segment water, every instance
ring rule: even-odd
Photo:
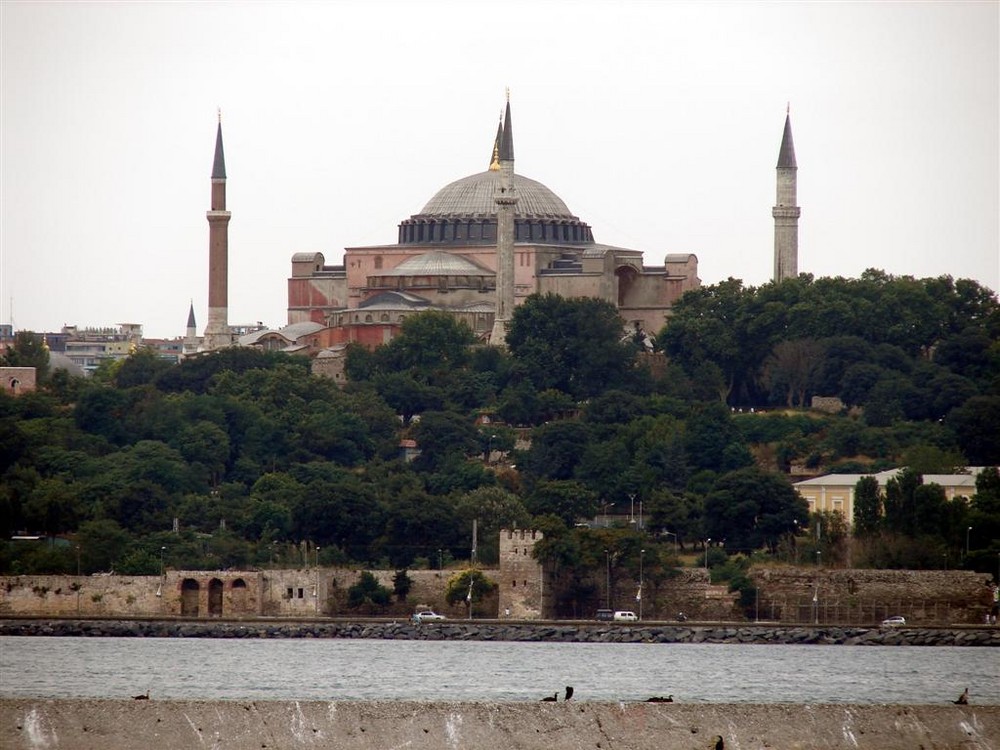
[[[0,637],[0,697],[126,697],[148,691],[154,699],[419,700],[534,701],[572,684],[579,700],[644,700],[650,696],[671,694],[685,703],[942,703],[955,698],[968,685],[974,703],[1000,704],[1000,652],[992,648],[685,644],[607,644],[405,641],[312,639],[278,640]]]

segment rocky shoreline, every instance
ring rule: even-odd
[[[57,620],[9,620],[0,620],[0,636],[41,636],[211,638],[333,638],[356,639],[515,641],[526,642],[638,643],[800,644],[1000,647],[1000,627],[889,628],[846,626],[789,626],[734,624],[693,624],[628,626],[572,623],[448,622],[416,624],[407,622],[309,621]]]

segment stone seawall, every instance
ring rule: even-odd
[[[949,646],[1000,647],[1000,627],[926,628],[880,628],[816,626],[728,625],[658,625],[628,626],[615,624],[474,622],[453,622],[414,624],[407,622],[305,621],[230,621],[94,620],[0,620],[0,635],[23,636],[185,637],[230,638],[321,638],[419,640],[473,640],[534,642],[790,644]]]
[[[477,703],[238,701],[127,701],[80,699],[0,699],[0,746],[8,750],[133,750],[137,748],[240,750],[322,748],[437,750],[479,750],[490,747],[508,750],[711,750],[717,746],[745,750],[912,750],[919,747],[940,750],[996,750],[1000,736],[1000,706],[805,705],[594,703]]]

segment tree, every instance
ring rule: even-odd
[[[598,513],[597,495],[578,482],[561,480],[551,480],[538,483],[526,503],[529,512],[536,516],[551,514],[560,518],[569,526],[582,519],[591,519]]]
[[[390,603],[393,590],[381,585],[372,573],[368,571],[362,571],[357,582],[348,588],[348,603],[350,607],[368,612],[379,611]]]
[[[662,348],[672,360],[677,362],[695,379],[699,372],[709,366],[717,367],[721,377],[723,402],[738,393],[743,385],[756,379],[757,366],[762,362],[771,348],[771,341],[763,351],[756,347],[754,339],[746,332],[750,300],[755,293],[752,288],[744,288],[741,280],[730,278],[723,282],[686,292],[673,308],[671,318],[657,337],[657,346]]]
[[[1000,395],[976,396],[967,400],[963,405],[951,411],[946,419],[947,423],[955,432],[959,446],[965,456],[972,465],[987,466],[1000,464]]]
[[[578,400],[598,394],[608,388],[622,387],[630,382],[636,351],[622,340],[624,333],[624,323],[613,304],[593,298],[570,299],[551,293],[542,295],[533,294],[514,310],[506,341],[515,363],[538,390],[556,389]]]
[[[590,427],[584,423],[573,420],[564,420],[550,423],[534,430],[532,442],[521,463],[522,468],[532,476],[546,479],[567,480],[573,477],[591,439]]]
[[[15,334],[13,344],[8,346],[5,352],[0,358],[0,362],[12,367],[36,367],[36,379],[38,383],[44,382],[47,378],[49,367],[49,351],[42,335],[28,331],[20,331]]]
[[[378,393],[402,418],[404,426],[408,426],[415,415],[428,410],[439,410],[443,407],[444,401],[441,391],[419,380],[409,372],[391,372],[375,376],[373,382]]]
[[[121,363],[114,375],[114,382],[120,388],[128,388],[143,385],[152,384],[158,377],[172,366],[169,362],[160,357],[152,347],[144,346],[134,352]]]
[[[855,487],[854,512],[854,532],[856,536],[861,537],[869,536],[875,533],[879,527],[881,514],[880,507],[881,503],[880,490],[877,479],[872,476],[865,476],[858,481]]]
[[[752,459],[742,441],[742,436],[733,421],[728,409],[721,403],[710,403],[696,406],[686,421],[685,442],[689,466],[695,469],[708,469],[721,472],[731,471],[752,464]]]
[[[414,463],[421,469],[434,470],[443,465],[448,456],[466,457],[478,453],[478,433],[472,420],[460,414],[452,412],[427,412],[421,416],[420,421],[414,426],[412,434],[420,449],[420,455]]]
[[[816,375],[823,353],[823,346],[813,339],[782,340],[775,346],[765,364],[766,377],[772,394],[785,392],[785,405],[790,408],[796,405],[805,407],[807,394],[814,388]]]
[[[498,543],[500,530],[506,528],[525,528],[530,522],[530,515],[519,497],[515,494],[499,487],[479,487],[466,493],[457,501],[455,510],[457,515],[463,519],[467,528],[471,528],[473,519],[477,521],[479,538],[478,561],[487,564],[495,564],[498,560]]]
[[[887,480],[884,504],[884,523],[887,530],[909,536],[914,536],[916,531],[916,502],[914,496],[916,490],[923,482],[922,477],[917,473],[909,469],[903,469],[894,478]]]
[[[448,604],[453,606],[464,602],[471,612],[475,602],[481,601],[495,591],[499,587],[496,583],[488,578],[480,569],[468,569],[452,576],[448,581],[445,594],[445,599]]]
[[[426,383],[450,381],[469,363],[469,348],[476,340],[474,333],[465,323],[444,311],[428,310],[407,317],[403,322],[399,332],[390,343],[376,349],[375,357],[382,372],[394,372],[409,371],[418,379]]]
[[[396,571],[393,577],[393,592],[396,597],[398,602],[403,603],[407,598],[412,588],[413,580],[409,577],[406,569],[402,569]]]
[[[755,466],[727,473],[719,479],[705,501],[705,532],[713,539],[725,539],[727,550],[749,552],[764,546],[773,552],[782,536],[794,530],[796,521],[804,524],[808,519],[808,506],[783,475],[765,472]]]

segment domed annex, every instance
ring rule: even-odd
[[[373,347],[391,340],[406,316],[428,309],[444,310],[467,323],[483,341],[501,342],[512,310],[532,293],[603,299],[617,306],[628,328],[656,332],[664,325],[672,305],[686,291],[699,287],[695,254],[665,254],[663,265],[645,266],[642,251],[596,243],[591,227],[572,212],[563,200],[545,184],[514,172],[513,135],[509,104],[494,140],[488,169],[450,182],[435,193],[420,211],[399,223],[396,244],[345,248],[343,265],[327,265],[322,252],[299,252],[292,256],[292,274],[288,281],[288,323],[310,320],[328,325],[327,345],[357,342]]]

